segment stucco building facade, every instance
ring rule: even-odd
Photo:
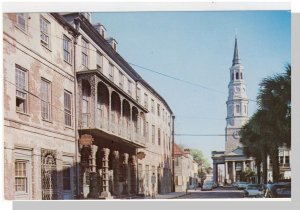
[[[166,193],[171,191],[172,179],[171,145],[173,124],[173,113],[168,104],[117,52],[117,40],[108,37],[105,27],[99,23],[92,24],[90,13],[63,13],[59,14],[39,13],[4,14],[4,94],[5,126],[4,130],[5,140],[5,194],[7,199],[66,199],[81,198],[102,199],[140,194],[146,195],[152,193],[151,184],[151,174],[155,173],[157,180],[155,189],[156,193]]]

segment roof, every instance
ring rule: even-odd
[[[119,53],[112,49],[111,45],[108,43],[106,39],[102,37],[91,23],[80,13],[70,13],[72,14],[67,14],[63,16],[69,17],[78,15],[82,20],[80,26],[83,30],[87,30],[89,32],[88,35],[106,52],[108,56],[110,56],[120,67],[136,81],[140,82],[142,84],[153,94],[162,101],[167,108],[173,116],[173,113],[170,107],[163,97],[152,87],[136,72],[133,68]]]
[[[243,153],[243,149],[240,147],[237,148],[226,155],[229,156],[243,156],[244,154]]]
[[[238,50],[237,37],[235,37],[235,43],[234,52],[233,61],[232,59],[233,64],[231,65],[239,64],[240,63],[239,54]]]
[[[178,146],[175,142],[173,145],[174,149],[174,156],[182,156],[187,157],[186,153],[179,147],[179,144]]]

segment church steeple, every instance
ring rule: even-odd
[[[235,42],[234,53],[232,63],[232,65],[239,64],[240,64],[239,54],[238,51],[237,36],[235,36]]]

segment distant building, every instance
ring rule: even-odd
[[[193,156],[190,153],[189,149],[185,149],[183,150],[176,144],[174,144],[174,162],[175,188],[175,192],[185,192],[187,189],[191,189],[195,188],[198,184],[198,164],[193,160]]]

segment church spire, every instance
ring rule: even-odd
[[[232,65],[239,64],[240,64],[239,54],[238,51],[237,36],[236,34],[235,38],[235,42],[234,53],[232,63]]]

